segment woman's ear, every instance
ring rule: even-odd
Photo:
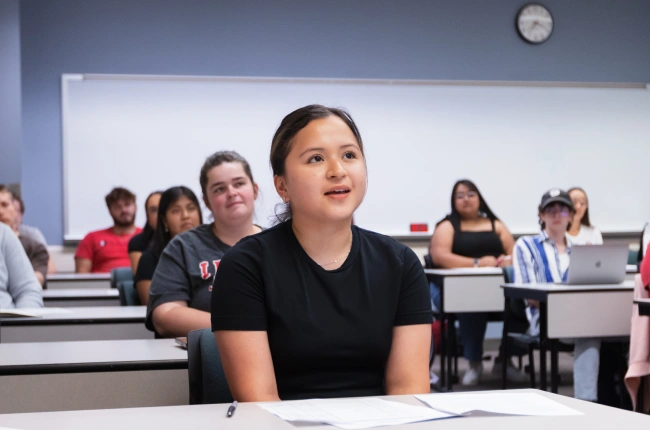
[[[289,197],[288,189],[287,188],[285,179],[283,176],[275,175],[273,179],[274,181],[274,185],[276,189],[276,191],[282,200],[283,202],[287,202],[287,200]]]
[[[254,193],[254,199],[256,200],[258,196],[259,192],[259,186],[255,183],[253,183]]]

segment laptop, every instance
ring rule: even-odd
[[[628,245],[574,245],[571,250],[570,264],[568,271],[566,285],[602,284],[620,284],[625,280],[629,249]]]

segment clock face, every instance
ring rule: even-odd
[[[549,38],[553,30],[553,19],[549,11],[543,6],[539,4],[527,4],[518,12],[516,24],[518,32],[523,39],[530,43],[537,44],[544,42]]]

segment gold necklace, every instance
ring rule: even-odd
[[[323,267],[337,263],[346,258],[348,258],[347,257],[351,251],[353,237],[352,239],[352,231],[350,231],[350,245],[349,249],[345,255],[339,258],[328,263],[323,263],[325,264],[316,263],[320,265],[319,266]]]

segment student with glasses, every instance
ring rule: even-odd
[[[598,245],[603,244],[602,234],[598,228],[591,225],[589,214],[589,202],[586,192],[581,188],[575,187],[568,190],[568,193],[572,201],[575,211],[571,224],[571,227],[568,232],[570,236],[572,243],[576,245]]]
[[[552,189],[543,195],[538,210],[539,221],[542,231],[538,235],[521,237],[516,241],[513,257],[514,283],[561,283],[567,279],[572,241],[568,233],[576,211],[570,196],[567,192],[559,189]],[[564,342],[575,344],[574,359],[574,394],[577,399],[597,402],[600,339],[584,338],[573,340],[564,340]],[[530,318],[531,324],[530,334],[538,334],[539,301],[527,300],[528,305],[527,314]]]
[[[453,188],[451,198],[451,213],[437,224],[431,240],[430,253],[434,266],[447,269],[469,267],[503,267],[510,264],[514,240],[507,227],[494,214],[473,182],[465,179],[457,181]],[[489,313],[463,313],[457,315],[460,325],[460,331],[464,348],[464,357],[469,361],[469,367],[461,381],[464,386],[478,385],[483,369],[482,359],[483,353],[483,344],[489,317]],[[434,283],[430,283],[433,305],[440,310],[440,287]],[[509,379],[515,381],[525,380],[525,376],[510,364],[507,375]],[[497,371],[502,367],[494,366]]]

